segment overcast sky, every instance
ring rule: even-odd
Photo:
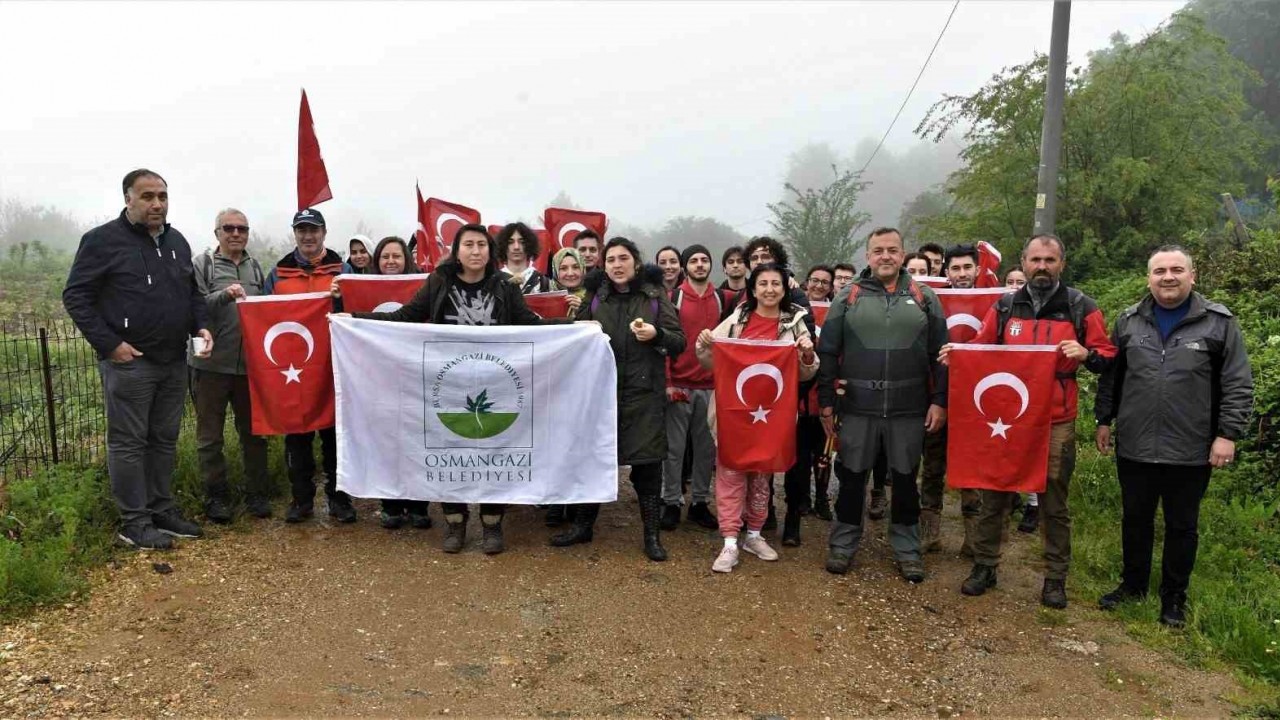
[[[121,206],[119,179],[132,167],[148,166],[168,178],[171,196],[170,221],[199,246],[211,242],[214,213],[225,205],[242,207],[256,230],[283,237],[294,209],[299,88],[307,88],[335,199],[318,207],[329,217],[331,247],[362,218],[378,234],[408,234],[415,225],[413,184],[418,179],[424,193],[476,207],[490,223],[535,216],[562,189],[582,207],[605,211],[614,221],[653,227],[676,215],[712,216],[750,234],[767,231],[765,202],[777,200],[788,155],[809,142],[827,142],[846,153],[863,137],[882,135],[951,10],[951,2],[466,3],[362,2],[202,3],[1,2],[0,9],[0,195],[65,208],[87,221],[116,214]],[[970,93],[999,70],[1049,48],[1051,2],[962,2],[929,68],[888,141],[889,149],[913,144],[912,128],[942,93]],[[1071,56],[1076,63],[1118,31],[1141,37],[1181,6],[1182,2],[1077,2],[1072,9]]]

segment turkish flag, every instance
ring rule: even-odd
[[[331,427],[335,424],[334,389],[327,315],[332,309],[332,300],[328,292],[285,295],[269,295],[244,298],[237,301],[251,397],[252,431],[254,435],[277,435],[306,432]]]
[[[489,233],[496,239],[497,236],[505,226],[503,225],[491,225],[493,224],[487,226]]]
[[[427,207],[421,193],[420,186],[415,182],[417,225],[414,235],[416,241],[414,245],[415,262],[419,267],[423,267],[419,260],[422,250],[432,241],[428,228],[430,224],[427,213]]]
[[[816,332],[820,337],[821,331],[831,305],[830,301],[810,301],[810,304]]]
[[[542,318],[564,318],[568,316],[569,308],[567,291],[562,290],[540,293],[531,293],[524,296],[526,303],[531,310]]]
[[[430,274],[376,275],[343,274],[338,276],[342,293],[343,309],[347,312],[392,312],[409,302],[426,281]]]
[[[297,199],[299,211],[319,204],[333,198],[329,185],[329,180],[315,131],[312,116],[305,89],[302,92],[300,109],[298,141]]]
[[[1043,492],[1046,485],[1057,347],[1049,345],[1030,345],[1022,346],[958,344],[949,352],[948,451],[947,484],[954,488],[973,488],[1015,492]]]
[[[1002,259],[1001,253],[990,242],[980,240],[977,244],[978,252],[978,272],[974,287],[981,288],[989,288],[1000,287],[1002,284],[998,273]]]
[[[916,283],[937,289],[949,287],[950,284],[948,279],[944,277],[932,276],[915,276],[912,278]]]
[[[469,207],[430,197],[425,204],[425,229],[431,240],[425,243],[420,242],[416,249],[416,260],[419,267],[428,272],[434,270],[448,255],[456,232],[463,224],[476,224],[481,222],[481,213]]]
[[[981,327],[982,320],[999,298],[1008,292],[1004,287],[996,288],[970,289],[938,289],[934,291],[940,300],[947,319],[948,337],[950,343],[967,343],[975,338]]]
[[[547,208],[544,213],[544,222],[546,236],[540,237],[544,260],[544,274],[550,274],[548,270],[551,256],[560,249],[566,247],[573,247],[574,240],[579,233],[588,229],[592,230],[601,238],[605,238],[607,227],[607,217],[605,213],[561,208]]]
[[[794,464],[796,452],[795,442],[798,407],[798,360],[795,344],[787,341],[764,341],[719,338],[712,344],[719,462],[724,467],[743,472],[784,472]]]

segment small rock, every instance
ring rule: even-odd
[[[155,573],[162,574],[169,574],[173,572],[172,566],[166,562],[156,562],[151,565]]]

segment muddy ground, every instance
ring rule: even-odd
[[[94,575],[90,596],[0,628],[0,715],[11,717],[104,716],[514,716],[1021,716],[1226,716],[1239,689],[1229,676],[1192,670],[1125,637],[1122,627],[1092,608],[1094,599],[1075,596],[1065,613],[1038,609],[1037,540],[1015,533],[996,589],[981,598],[964,598],[957,590],[971,565],[959,556],[960,520],[949,506],[944,552],[927,556],[930,578],[918,587],[903,583],[893,569],[882,522],[872,522],[855,570],[841,578],[823,571],[826,522],[806,517],[801,548],[780,548],[781,561],[767,564],[747,554],[732,575],[714,575],[709,567],[721,543],[716,533],[687,524],[663,537],[672,560],[654,564],[641,555],[638,510],[625,482],[620,502],[603,508],[594,543],[567,549],[548,548],[540,510],[517,508],[507,517],[507,553],[489,558],[478,551],[479,521],[474,515],[467,549],[459,555],[442,554],[439,507],[432,506],[435,529],[386,531],[377,526],[375,503],[361,502],[357,525],[332,525],[326,517],[295,527],[273,520],[244,520],[168,552],[132,552]]]

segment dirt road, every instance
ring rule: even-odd
[[[855,570],[843,578],[823,572],[826,522],[806,517],[803,547],[781,549],[782,561],[767,564],[747,555],[732,575],[713,575],[708,568],[721,543],[714,533],[686,525],[664,537],[673,560],[654,564],[642,557],[635,497],[625,490],[621,501],[603,510],[594,543],[565,550],[548,548],[540,512],[517,508],[508,518],[508,553],[490,558],[479,553],[477,517],[467,551],[450,557],[439,550],[441,529],[382,531],[372,503],[360,503],[361,519],[355,526],[248,521],[167,553],[131,553],[95,576],[91,596],[0,629],[0,716],[104,715],[111,716],[517,715],[748,716],[1225,716],[1237,687],[1229,676],[1190,670],[1132,641],[1080,596],[1064,614],[1039,610],[1033,539],[1016,534],[997,589],[975,600],[957,592],[970,564],[958,557],[959,517],[947,517],[946,552],[928,556],[929,580],[914,588],[897,579],[880,522],[872,524]],[[169,562],[172,573],[156,573],[155,562]]]

